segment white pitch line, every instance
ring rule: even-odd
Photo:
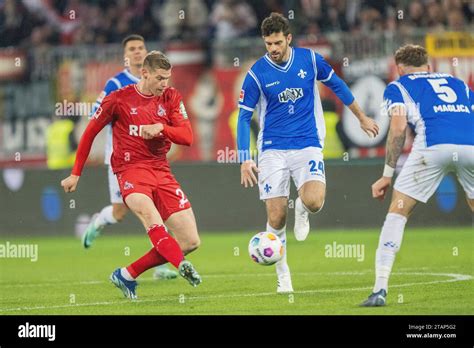
[[[0,283],[0,288],[12,288],[18,287],[22,288],[31,287],[60,286],[90,285],[96,285],[110,283],[106,280],[93,280],[85,281],[65,282],[58,280],[54,281],[28,284],[29,283]],[[272,277],[276,275],[273,273],[268,273],[252,273],[230,274],[200,274],[205,278],[225,278],[248,277]],[[316,275],[361,275],[375,272],[371,269],[367,269],[354,272],[343,271],[335,272],[305,272],[293,273],[293,275],[309,276]],[[418,267],[416,268],[399,268],[399,270],[428,270],[428,267]],[[140,282],[157,281],[153,278],[140,278]],[[441,267],[444,268],[454,268],[450,266],[448,267]]]
[[[95,285],[109,283],[109,281],[105,280],[91,280],[89,281],[63,282],[59,281],[38,283],[26,284],[20,283],[14,284],[16,283],[11,284],[7,283],[3,284],[0,283],[0,288],[5,288],[18,287],[22,288],[27,287],[64,286],[85,285]],[[274,277],[275,273],[252,273],[230,274],[201,274],[203,278],[226,278],[249,277]],[[299,275],[303,276],[314,275],[360,275],[365,274],[372,271],[370,270],[363,270],[365,271],[351,272],[307,272],[293,273],[293,275]],[[140,278],[139,282],[157,281],[152,278]]]
[[[412,275],[435,276],[439,276],[450,277],[450,279],[423,282],[399,284],[391,285],[391,288],[415,286],[420,285],[427,285],[472,280],[473,276],[464,274],[446,273],[434,273],[412,272],[396,272],[392,275]],[[72,308],[90,306],[107,306],[119,304],[122,305],[128,303],[123,301],[109,301],[63,305],[7,308],[0,309],[0,312],[25,311],[31,310],[52,309]],[[219,299],[228,298],[251,297],[273,296],[278,295],[274,292],[266,292],[262,293],[232,294],[225,294],[201,296],[194,296],[186,297],[187,300],[198,300]],[[369,287],[330,289],[308,290],[296,291],[292,294],[308,294],[325,293],[351,291],[365,291],[373,288]],[[132,304],[145,303],[151,303],[169,301],[176,301],[176,297],[162,297],[158,299],[147,299],[127,302]],[[331,272],[323,274],[357,275],[361,273],[360,272]]]

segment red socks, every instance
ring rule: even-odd
[[[177,268],[184,257],[182,251],[177,242],[167,231],[165,225],[154,225],[149,228],[148,233],[150,239],[153,245],[153,248],[140,258],[127,267],[128,271],[133,278],[137,278],[140,274],[153,267],[169,262]]]
[[[176,240],[168,233],[164,225],[154,225],[149,228],[148,233],[150,239],[154,247],[158,253],[177,268],[181,262],[185,258],[180,247]]]
[[[147,270],[153,267],[163,264],[167,263],[167,260],[161,255],[157,252],[155,248],[152,248],[150,251],[127,267],[128,271],[133,278],[136,278]]]

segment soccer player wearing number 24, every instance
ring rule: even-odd
[[[360,305],[368,307],[382,306],[386,304],[386,298],[388,290],[388,282],[396,254],[400,250],[406,222],[418,201],[426,203],[436,190],[444,176],[449,172],[455,172],[465,192],[469,207],[474,213],[474,121],[473,108],[474,94],[464,82],[448,74],[440,73],[430,73],[427,52],[423,47],[415,45],[406,45],[396,51],[395,60],[400,78],[387,86],[384,93],[384,105],[386,114],[391,117],[389,132],[387,140],[385,168],[382,177],[372,185],[373,198],[383,200],[391,184],[397,161],[403,149],[407,125],[414,129],[416,134],[412,150],[395,182],[391,203],[382,228],[376,253],[376,277],[373,293]]]
[[[309,49],[291,47],[292,36],[290,32],[288,19],[277,13],[273,13],[262,21],[261,30],[267,53],[254,64],[245,77],[239,100],[239,116],[237,137],[239,158],[241,164],[241,184],[247,187],[258,183],[254,172],[258,172],[258,182],[261,200],[265,201],[267,214],[267,223],[266,230],[279,236],[285,246],[285,255],[276,265],[278,280],[277,293],[293,292],[290,272],[286,256],[286,219],[291,176],[297,188],[299,196],[295,203],[295,238],[300,241],[305,240],[309,232],[309,223],[308,214],[320,211],[325,201],[325,175],[322,149],[324,145],[325,127],[322,108],[317,85],[318,80],[330,87],[359,120],[362,129],[370,136],[376,137],[379,130],[375,121],[365,115],[355,100],[347,85],[336,75],[330,65],[320,55]],[[250,121],[255,108],[259,111],[260,131],[258,138],[258,167],[252,159],[249,150]]]
[[[190,146],[193,140],[192,128],[178,90],[167,86],[171,73],[171,64],[165,55],[157,51],[152,51],[145,57],[141,71],[141,79],[136,85],[132,84],[113,92],[105,98],[89,123],[80,141],[72,174],[60,183],[66,192],[74,192],[95,136],[108,124],[112,122],[113,142],[113,151],[111,161],[112,168],[117,177],[124,202],[137,216],[143,224],[153,245],[150,251],[127,267],[118,268],[111,274],[110,279],[123,293],[125,297],[136,300],[136,278],[150,268],[169,262],[178,269],[180,274],[192,285],[197,287],[201,282],[201,278],[190,262],[184,259],[184,255],[196,249],[200,243],[195,220],[189,201],[171,172],[166,156],[172,143]],[[168,232],[167,227],[174,233],[175,239]]]

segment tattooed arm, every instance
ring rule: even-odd
[[[389,132],[386,145],[386,158],[385,163],[392,168],[395,168],[399,157],[402,151],[405,142],[407,122],[406,111],[404,107],[396,106],[391,109],[391,120]]]
[[[390,111],[391,119],[389,132],[386,145],[386,152],[385,167],[383,176],[372,185],[372,197],[383,201],[388,188],[390,187],[393,175],[398,159],[402,152],[406,136],[407,118],[405,106],[394,106]]]

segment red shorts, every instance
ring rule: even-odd
[[[171,172],[167,171],[162,171],[151,168],[133,168],[117,173],[117,178],[124,203],[127,196],[132,193],[141,193],[146,195],[152,199],[163,220],[166,221],[173,213],[190,208],[191,205],[185,194]]]

